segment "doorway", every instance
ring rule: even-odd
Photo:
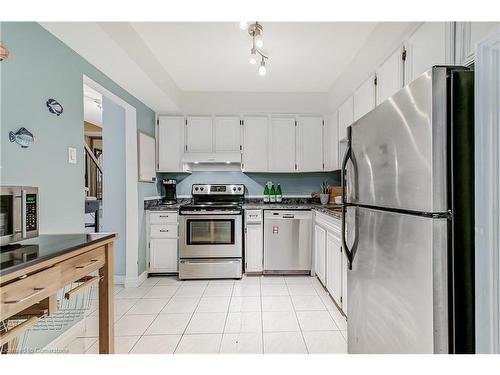
[[[102,114],[102,95],[85,84],[83,88],[84,124],[84,148],[85,178],[84,182],[85,196],[85,232],[102,232],[103,193],[103,141],[102,137],[103,133]]]
[[[102,176],[101,201],[101,207],[99,229],[105,232],[117,232],[119,237],[115,244],[115,283],[122,284],[126,287],[139,285],[138,266],[138,241],[139,235],[138,198],[137,147],[137,132],[136,109],[132,106],[87,76],[83,76],[83,87],[91,90],[100,95],[101,128],[101,144],[97,138],[93,144],[97,150],[101,149],[100,159]],[[95,151],[89,146],[90,151],[96,156],[100,153]],[[99,194],[98,186],[94,193]],[[98,130],[94,128],[96,137]],[[100,160],[96,157],[97,165]],[[93,135],[89,132],[89,136]]]

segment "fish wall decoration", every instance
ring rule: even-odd
[[[54,99],[51,98],[47,100],[46,104],[48,108],[50,113],[57,114],[55,115],[60,116],[63,112],[63,108],[62,106],[59,102]]]
[[[2,41],[0,41],[0,61],[2,61],[8,59],[9,55],[9,51],[5,45],[4,45]]]
[[[23,148],[27,148],[32,145],[35,141],[35,138],[33,134],[25,128],[21,127],[20,129],[15,132],[11,131],[9,133],[9,138],[10,142],[14,142],[21,146]]]

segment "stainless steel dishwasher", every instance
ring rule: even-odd
[[[309,274],[311,270],[311,251],[312,243],[311,239],[312,223],[312,212],[308,210],[299,211],[297,210],[264,210],[264,273],[271,274]]]

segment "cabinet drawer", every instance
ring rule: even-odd
[[[177,224],[159,225],[161,224],[154,224],[150,225],[150,237],[153,238],[177,238],[178,234],[178,228]]]
[[[320,212],[316,212],[315,218],[315,222],[320,225],[333,232],[337,232],[340,236],[341,230],[341,220],[321,213]]]
[[[61,287],[60,283],[61,271],[59,264],[50,268],[44,270],[16,280],[0,287],[0,321],[1,321],[23,310],[55,293]]]
[[[59,267],[61,268],[62,280],[62,285],[66,285],[67,283],[72,282],[90,274],[91,273],[96,271],[104,266],[105,260],[105,251],[104,247],[101,247],[74,257],[59,263]]]
[[[178,216],[177,212],[151,212],[150,215],[150,223],[153,224],[158,224],[177,223],[178,221]]]
[[[246,219],[247,223],[254,222],[261,222],[262,220],[262,210],[246,210]]]

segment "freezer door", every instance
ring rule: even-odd
[[[347,178],[350,185],[348,201],[364,205],[427,212],[447,212],[447,206],[447,146],[446,137],[447,115],[447,69],[443,67],[434,67],[378,106],[352,125],[352,139],[351,143],[352,161],[357,170],[353,177],[352,166],[348,166]]]
[[[347,241],[354,251],[352,270],[348,270],[348,353],[448,353],[448,315],[447,292],[447,219],[436,219],[356,207],[350,207],[346,215],[347,229]]]

